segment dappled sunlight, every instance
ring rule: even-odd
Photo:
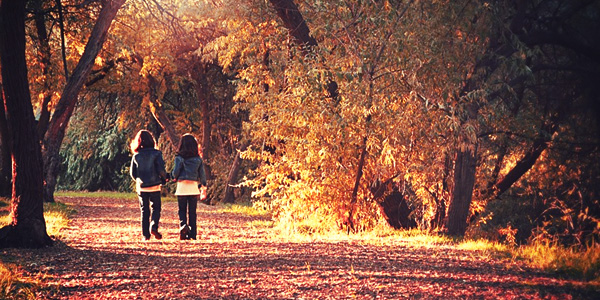
[[[105,297],[122,299],[151,298],[196,299],[200,298],[249,299],[273,298],[278,299],[331,297],[335,298],[386,299],[417,297],[469,298],[518,297],[538,298],[544,295],[564,295],[568,281],[557,281],[526,269],[516,263],[507,264],[474,251],[457,250],[448,243],[442,243],[431,237],[414,232],[405,234],[376,236],[347,234],[299,237],[279,234],[277,229],[252,226],[258,222],[268,222],[269,218],[228,212],[221,207],[198,205],[198,241],[179,241],[177,229],[177,206],[175,202],[163,202],[160,230],[164,239],[142,241],[139,226],[139,209],[137,200],[101,198],[73,198],[59,199],[72,205],[77,211],[68,227],[62,231],[63,241],[51,248],[24,252],[8,251],[12,257],[26,257],[35,263],[24,266],[31,272],[43,272],[49,284],[58,288],[45,291],[47,298],[61,299]],[[416,236],[429,239],[429,243],[417,241]]]

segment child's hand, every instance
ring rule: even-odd
[[[201,186],[200,193],[200,200],[205,200],[207,197],[207,188],[203,186],[202,188]]]

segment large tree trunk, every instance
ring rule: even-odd
[[[2,92],[3,88],[0,81],[0,105],[0,127],[0,197],[4,197],[7,198],[11,197],[12,183],[11,176],[12,178],[11,165],[10,143],[7,124],[5,115],[4,100],[3,94]]]
[[[11,203],[10,224],[0,229],[0,247],[26,247],[30,248],[47,246],[52,244],[52,239],[47,235],[43,211],[42,189],[43,185],[41,151],[38,138],[36,138],[35,122],[31,102],[27,74],[27,67],[25,57],[25,1],[13,0],[2,0],[0,4],[0,61],[2,72],[5,111],[10,137],[10,148],[12,155],[12,196]]]
[[[449,235],[463,236],[467,227],[467,219],[472,198],[477,160],[476,157],[476,146],[475,149],[465,149],[457,153],[454,170],[454,183],[453,196],[448,211],[448,218],[447,227]]]
[[[102,2],[103,6],[85,48],[84,52],[67,83],[59,100],[45,135],[44,142],[43,156],[45,177],[44,195],[44,199],[49,202],[54,202],[54,193],[56,186],[56,181],[61,165],[59,154],[60,147],[64,138],[68,124],[78,100],[78,95],[86,80],[94,64],[94,62],[106,39],[110,26],[118,11],[126,0],[106,0]]]
[[[468,147],[463,146],[457,152],[454,170],[454,186],[450,204],[448,210],[447,228],[450,235],[463,236],[467,227],[467,218],[470,210],[477,166],[477,141],[462,140]],[[467,78],[463,87],[457,97],[464,97],[471,92],[479,89],[481,85],[489,79],[491,75],[500,65],[500,60],[496,57],[503,55],[507,56],[516,51],[509,45],[502,44],[499,35],[496,39],[492,39],[489,44],[487,53],[478,60],[473,68],[473,74]],[[466,116],[462,123],[464,124],[470,121],[477,121],[480,107],[478,102],[471,100],[471,103],[466,105]]]

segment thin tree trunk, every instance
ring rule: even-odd
[[[236,151],[236,155],[232,164],[230,171],[228,175],[227,184],[223,201],[225,203],[235,203],[235,198],[233,192],[233,188],[237,181],[237,178],[240,170],[241,164],[241,160],[240,152],[245,151],[250,144],[251,143],[247,142],[240,147],[239,151]]]
[[[44,135],[48,125],[50,117],[50,113],[48,109],[48,106],[52,97],[50,78],[52,77],[51,64],[51,54],[44,13],[42,7],[43,2],[41,0],[33,1],[36,6],[34,16],[35,25],[37,34],[37,39],[39,46],[38,54],[40,58],[40,67],[41,67],[44,80],[42,88],[44,95],[40,109],[40,115],[37,126],[37,136],[41,139]]]
[[[301,46],[304,50],[308,47],[317,46],[317,41],[310,35],[310,31],[302,15],[293,0],[269,0],[275,9],[277,14],[283,22],[284,26],[288,29],[290,35],[296,44]]]
[[[43,185],[41,151],[39,142],[37,138],[30,138],[36,136],[35,123],[31,102],[27,74],[27,66],[25,56],[25,1],[9,1],[5,0],[0,2],[0,64],[2,72],[2,78],[6,119],[10,137],[10,148],[12,155],[12,193],[10,213],[10,224],[0,229],[0,247],[21,247],[36,248],[51,245],[52,241],[47,232],[43,212],[43,200],[42,195]]]
[[[159,125],[163,130],[167,136],[173,147],[176,150],[179,144],[180,138],[170,120],[162,108],[161,104],[158,101],[158,93],[156,89],[159,85],[158,81],[152,76],[148,76],[149,81],[148,81],[150,93],[150,99],[149,103],[152,115]]]
[[[445,155],[444,170],[442,180],[442,189],[439,195],[435,197],[436,202],[435,215],[431,225],[431,229],[441,229],[446,225],[444,221],[446,217],[447,203],[447,197],[450,193],[448,180],[451,168],[452,161],[450,157],[450,153]]]
[[[44,138],[44,146],[43,153],[45,178],[44,199],[49,202],[54,202],[54,193],[56,186],[56,179],[60,170],[61,160],[60,162],[59,152],[68,124],[78,100],[78,95],[86,80],[93,66],[94,62],[106,39],[110,26],[118,11],[126,0],[107,0],[102,2],[103,6],[85,48],[84,52],[67,83],[58,102]]]
[[[353,189],[351,197],[348,218],[346,221],[348,228],[348,233],[350,230],[355,231],[354,216],[355,211],[358,198],[358,192],[363,173],[365,159],[367,152],[367,135],[363,139],[363,144],[361,148],[361,153],[359,159],[357,168],[357,172]]]
[[[63,66],[65,78],[65,80],[69,81],[69,75],[66,54],[66,48],[64,30],[65,32],[64,25],[63,9],[61,0],[56,0],[57,7],[59,19],[58,20],[60,32],[61,44],[61,50]]]
[[[196,92],[202,113],[202,135],[200,143],[201,147],[201,156],[204,162],[204,168],[207,180],[212,180],[212,171],[208,163],[210,159],[209,154],[209,150],[211,135],[211,131],[212,125],[210,119],[210,112],[209,101],[211,94],[207,87],[205,65],[201,63],[198,63],[197,68],[192,76],[195,82]],[[210,202],[208,197],[206,201]]]
[[[516,165],[494,186],[493,191],[494,196],[498,196],[506,191],[532,167],[540,156],[541,154],[548,146],[547,142],[543,139],[537,139],[530,150],[522,159],[518,161]]]
[[[276,11],[277,14],[282,21],[285,28],[288,30],[289,34],[293,40],[300,48],[304,55],[308,54],[311,47],[318,47],[318,42],[311,36],[310,31],[304,19],[297,6],[293,0],[269,0]],[[338,83],[330,79],[327,84],[328,97],[337,101],[338,95]]]

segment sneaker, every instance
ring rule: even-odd
[[[144,242],[150,240],[150,239],[149,235],[147,238],[147,236],[143,236],[142,238],[142,242],[143,240]]]
[[[190,229],[187,225],[183,225],[180,229],[180,240],[187,240],[188,238],[189,232],[190,234]]]
[[[162,234],[160,233],[156,230],[151,230],[151,234],[157,239],[162,239]]]

